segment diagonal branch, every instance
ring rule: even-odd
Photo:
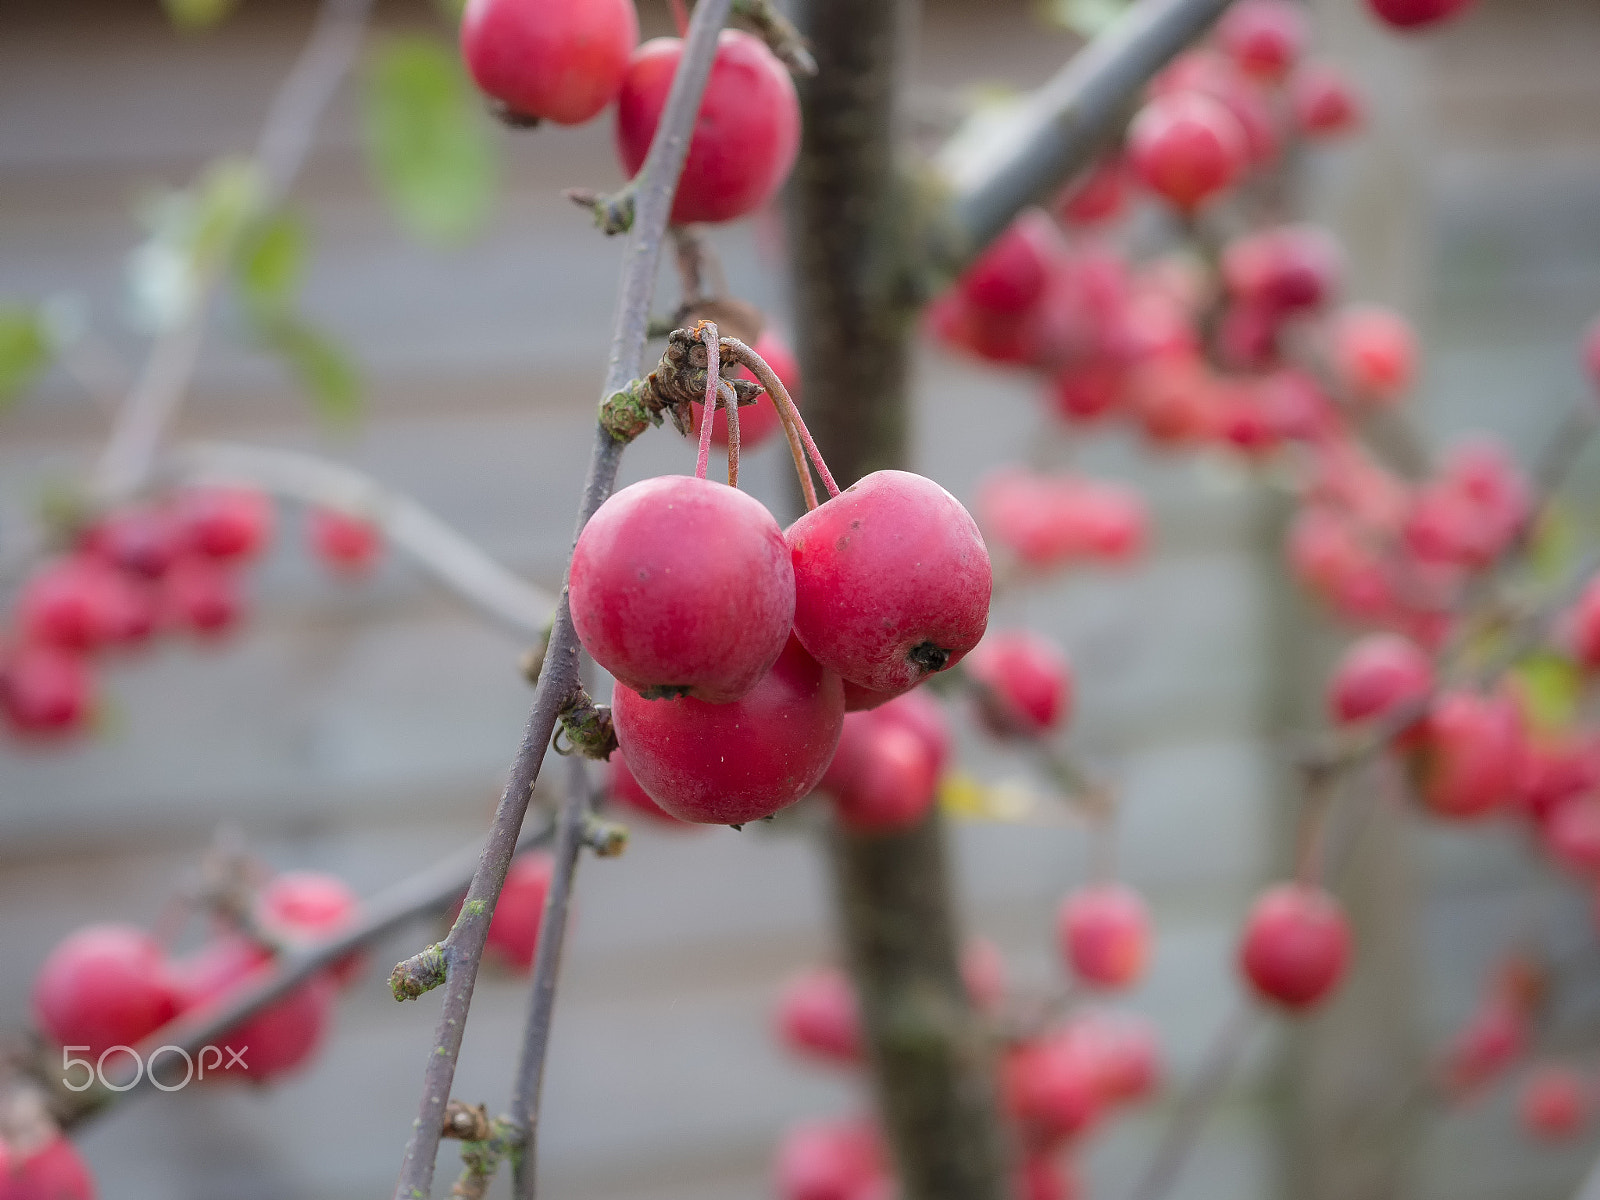
[[[397,1200],[413,1200],[430,1194],[445,1107],[448,1101],[489,920],[503,883],[529,798],[560,711],[578,695],[580,651],[563,589],[527,727],[490,829],[460,918],[444,943],[444,996],[437,1033],[428,1055],[420,1107],[408,1141],[395,1194]],[[617,309],[602,398],[621,392],[637,373],[646,338],[649,310],[668,217],[720,33],[732,0],[699,0],[686,36],[684,50],[646,160],[635,182],[636,210],[620,283]],[[624,443],[597,423],[596,439],[573,539],[613,489]]]

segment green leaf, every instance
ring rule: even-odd
[[[35,309],[19,305],[0,305],[0,407],[8,404],[49,365],[54,350],[53,342],[41,313]]]
[[[190,251],[198,268],[221,262],[232,251],[247,225],[256,214],[261,198],[262,185],[258,169],[253,162],[234,158],[225,158],[215,162],[207,168],[194,188],[188,233]]]
[[[458,241],[476,230],[489,213],[498,175],[490,124],[452,46],[430,38],[409,36],[392,39],[375,52],[367,74],[364,107],[366,149],[371,167],[400,222],[422,239],[438,242]]]
[[[279,211],[254,224],[242,237],[235,260],[235,280],[247,304],[262,314],[286,312],[299,291],[303,279],[307,254],[307,237],[302,223],[289,212]]]
[[[362,412],[361,380],[356,366],[343,349],[302,318],[280,313],[261,324],[259,331],[266,345],[283,359],[306,394],[319,418],[330,426],[347,429],[358,421]]]
[[[1538,518],[1528,549],[1528,558],[1534,577],[1541,583],[1555,583],[1565,578],[1578,554],[1577,532],[1571,512],[1558,501],[1550,501]]]
[[[1046,20],[1061,26],[1087,39],[1097,36],[1117,21],[1129,6],[1129,0],[1043,0],[1041,7]]]
[[[218,24],[235,6],[237,0],[162,0],[163,6],[173,24],[186,32],[204,29]]]
[[[1569,658],[1550,652],[1540,652],[1523,659],[1512,669],[1511,676],[1527,719],[1537,732],[1554,732],[1568,728],[1576,717],[1584,688],[1583,672]]]

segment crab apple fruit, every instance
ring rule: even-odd
[[[307,512],[307,536],[312,552],[318,560],[333,570],[351,576],[361,575],[371,571],[383,549],[382,538],[377,528],[371,521],[336,509],[315,507]]]
[[[1025,1156],[1021,1166],[1017,1169],[1013,1191],[1020,1200],[1076,1200],[1079,1190],[1076,1179],[1047,1154],[1030,1154]]]
[[[782,422],[774,402],[764,396],[752,404],[739,407],[741,450],[751,450],[766,441],[781,428]],[[768,364],[781,380],[798,407],[800,403],[800,381],[798,364],[792,352],[785,343],[770,331],[763,331],[751,348]],[[719,404],[713,417],[712,444],[722,448],[729,445],[729,437],[726,410]],[[693,404],[691,435],[698,437],[703,417],[703,402],[698,400]],[[742,366],[737,374],[741,378],[756,381],[754,374]]]
[[[345,881],[329,873],[306,870],[283,872],[272,878],[257,898],[255,920],[269,934],[288,941],[310,942],[331,937],[341,932],[355,920],[360,906],[359,897]],[[332,968],[333,977],[343,986],[352,983],[364,965],[365,957],[357,951],[347,956]]]
[[[870,1200],[875,1196],[885,1173],[883,1152],[876,1131],[865,1122],[854,1120],[821,1120],[799,1124],[785,1133],[777,1154],[775,1188],[778,1200]]]
[[[1119,155],[1100,158],[1061,194],[1055,205],[1055,213],[1065,225],[1076,227],[1084,227],[1102,224],[1119,217],[1126,208],[1128,183],[1126,164]]]
[[[93,677],[84,660],[78,655],[51,647],[24,644],[10,650],[0,661],[0,712],[9,727],[19,735],[41,737],[65,735],[82,730],[91,716],[94,690]]]
[[[225,1054],[219,1074],[235,1081],[269,1082],[305,1065],[324,1041],[330,1029],[336,1000],[336,984],[329,974],[319,973],[280,999],[215,1039]],[[257,944],[241,936],[227,935],[214,940],[174,966],[180,992],[180,1011],[185,1017],[221,1006],[272,969],[272,954]],[[242,1065],[228,1053],[236,1050],[243,1059]]]
[[[1149,913],[1140,895],[1124,885],[1113,883],[1082,888],[1066,897],[1058,911],[1058,937],[1063,960],[1078,978],[1095,987],[1114,989],[1126,988],[1142,977],[1148,960],[1151,936]]]
[[[1568,619],[1569,634],[1574,655],[1582,665],[1592,670],[1600,667],[1600,576],[1596,576],[1586,584]]]
[[[606,796],[612,802],[623,806],[657,824],[682,829],[693,828],[661,808],[648,794],[639,783],[628,766],[624,754],[619,750],[613,752],[608,761],[607,770]]]
[[[1592,1097],[1582,1075],[1570,1068],[1559,1066],[1542,1066],[1529,1073],[1522,1086],[1518,1101],[1519,1114],[1523,1128],[1532,1136],[1541,1141],[1556,1142],[1568,1140],[1581,1133],[1589,1119]]]
[[[731,221],[761,208],[777,193],[792,167],[799,147],[800,119],[798,97],[786,68],[759,39],[741,31],[726,30],[721,33],[670,215],[673,224]],[[617,104],[616,147],[627,175],[635,175],[645,159],[684,48],[681,39],[657,38],[640,45],[631,55]]]
[[[634,484],[611,495],[584,526],[574,549],[569,578],[570,609],[577,634],[592,657],[628,688],[648,698],[690,697],[712,703],[727,703],[747,695],[766,674],[787,641],[795,607],[795,582],[782,530],[758,500],[723,483],[670,474]]]
[[[1085,1131],[1100,1117],[1103,1108],[1094,1054],[1086,1041],[1076,1036],[1070,1028],[1051,1032],[1011,1050],[1001,1064],[1001,1093],[1005,1108],[1019,1126],[1025,1148],[1047,1149]]]
[[[255,489],[240,487],[209,487],[192,489],[180,495],[176,504],[176,516],[187,547],[199,556],[229,562],[249,560],[259,554],[271,539],[273,528],[273,506],[267,495]]]
[[[35,572],[24,586],[16,604],[15,621],[24,640],[74,651],[92,651],[112,640],[118,629],[119,594],[126,582],[117,571],[88,556],[79,555],[55,560]]]
[[[1110,1104],[1128,1104],[1140,1102],[1152,1096],[1160,1085],[1162,1072],[1160,1049],[1154,1029],[1146,1020],[1133,1016],[1093,1012],[1077,1020],[1072,1027],[1078,1035],[1090,1041],[1095,1059],[1097,1084],[1102,1098]]]
[[[1529,739],[1519,767],[1515,798],[1520,809],[1534,822],[1542,825],[1566,802],[1600,788],[1600,744],[1588,737],[1564,737]]]
[[[944,709],[938,700],[918,689],[891,699],[873,710],[877,723],[904,728],[917,736],[926,750],[936,775],[942,774],[951,751],[951,736]]]
[[[962,979],[970,1001],[979,1012],[990,1013],[998,1009],[1006,994],[1006,971],[1004,959],[998,947],[986,938],[971,938],[964,947],[960,961]]]
[[[546,853],[523,853],[512,861],[489,925],[485,948],[512,969],[523,972],[531,969],[537,948],[543,912],[554,869],[553,859]]]
[[[1328,705],[1334,720],[1342,725],[1379,718],[1399,706],[1423,700],[1432,691],[1434,676],[1431,660],[1415,643],[1400,635],[1382,633],[1365,636],[1352,644],[1341,659],[1329,684]]]
[[[479,88],[518,117],[548,120],[565,126],[589,121],[616,98],[638,37],[638,25],[633,0],[467,0],[461,16],[460,40],[463,59]]]
[[[1572,797],[1557,805],[1547,819],[1542,831],[1544,846],[1554,860],[1575,873],[1591,876],[1600,874],[1600,797],[1580,795]]]
[[[1455,1096],[1462,1097],[1478,1090],[1502,1074],[1525,1053],[1528,1041],[1527,1019],[1520,1007],[1501,996],[1496,995],[1488,998],[1450,1041],[1440,1066],[1443,1084]]]
[[[205,558],[185,557],[173,565],[161,582],[161,601],[168,620],[202,638],[218,638],[230,632],[243,617],[245,606],[237,570],[231,565]]]
[[[179,994],[163,948],[142,930],[126,925],[104,924],[85,927],[64,939],[48,956],[34,982],[32,997],[35,1017],[41,1030],[60,1045],[88,1046],[94,1056],[115,1045],[135,1045],[178,1015]]]
[[[1070,716],[1074,689],[1072,671],[1064,655],[1053,641],[1025,629],[990,634],[968,657],[964,668],[979,688],[979,711],[985,724],[997,736],[1039,737],[1061,728]]]
[[[1291,104],[1297,126],[1302,134],[1311,138],[1336,137],[1358,130],[1364,121],[1364,110],[1360,97],[1344,73],[1336,67],[1321,63],[1308,63],[1297,69],[1289,84]]]
[[[1270,82],[1275,82],[1284,78],[1302,54],[1308,37],[1307,25],[1302,6],[1290,0],[1241,0],[1226,12],[1217,26],[1216,36],[1222,49],[1244,74]]]
[[[1320,1002],[1342,978],[1349,952],[1350,934],[1347,922],[1335,899],[1319,889],[1298,883],[1275,885],[1258,898],[1247,919],[1239,951],[1242,971],[1259,996],[1291,1010],[1304,1010]]]
[[[1248,308],[1274,315],[1317,308],[1328,302],[1339,287],[1343,271],[1342,255],[1335,239],[1325,230],[1312,225],[1288,225],[1264,230],[1234,240],[1225,249],[1222,261],[1223,279],[1232,297]]]
[[[989,312],[1019,316],[1033,306],[1043,294],[1053,265],[1060,252],[1056,226],[1042,210],[1029,209],[1021,213],[1002,234],[989,245],[958,279],[956,287],[969,305]]]
[[[931,754],[922,739],[913,731],[897,725],[875,722],[865,731],[851,779],[834,793],[834,810],[842,825],[854,833],[868,835],[904,830],[918,823],[934,804],[938,777]],[[873,714],[854,714],[859,718],[870,718]]]
[[[1391,26],[1402,29],[1410,29],[1426,27],[1451,18],[1469,7],[1473,0],[1368,0],[1368,6],[1376,16]]]
[[[0,1156],[0,1200],[95,1200],[98,1194],[94,1179],[71,1142],[56,1133],[43,1146],[24,1156],[12,1151],[8,1160]],[[6,1148],[0,1142],[0,1152]]]
[[[892,695],[907,691],[927,676],[956,664],[981,640],[986,626],[993,579],[988,554],[973,518],[952,495],[928,478],[901,470],[874,472],[794,522],[785,533],[792,557],[795,585],[794,632],[803,646],[825,667],[857,685]]]
[[[613,696],[613,718],[620,746],[638,782],[664,810],[684,821],[735,825],[769,816],[811,792],[828,768],[840,738],[844,714],[843,690],[837,675],[819,665],[793,637],[770,669],[744,699],[726,704],[710,704],[691,697],[650,702],[620,683]]]
[[[146,506],[120,509],[109,514],[86,531],[81,544],[84,551],[122,571],[149,579],[158,579],[184,550],[184,535],[172,513],[166,507]]]
[[[1221,102],[1201,93],[1180,92],[1155,98],[1140,111],[1130,127],[1128,149],[1130,165],[1146,186],[1185,213],[1193,212],[1207,200],[1230,187],[1242,173],[1248,158],[1246,135],[1237,117]]]
[[[1335,322],[1331,358],[1336,376],[1356,401],[1384,405],[1396,402],[1411,385],[1417,369],[1417,349],[1415,336],[1409,323],[1397,313],[1380,308],[1368,306],[1351,308],[1340,313]]]
[[[1454,819],[1469,819],[1482,816],[1510,800],[1517,785],[1524,742],[1521,714],[1515,701],[1505,694],[1482,695],[1465,690],[1445,693],[1436,700],[1418,730],[1417,743],[1411,754],[1411,768],[1424,804],[1438,816]]]
[[[794,977],[783,988],[777,1007],[777,1024],[779,1037],[784,1046],[800,1056],[835,1065],[858,1066],[863,1056],[859,1011],[854,991],[848,977],[841,971],[831,968],[817,968]]]

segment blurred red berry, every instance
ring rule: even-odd
[[[1340,982],[1349,953],[1350,933],[1346,919],[1332,896],[1309,885],[1291,883],[1273,886],[1257,900],[1248,917],[1240,947],[1240,967],[1259,996],[1291,1010],[1306,1010],[1323,1000]]]
[[[821,1120],[807,1122],[791,1128],[784,1136],[777,1153],[775,1189],[778,1200],[873,1200],[887,1170],[877,1132],[867,1123],[854,1120]]]
[[[1592,1104],[1592,1095],[1582,1075],[1568,1067],[1547,1065],[1533,1069],[1523,1082],[1518,1103],[1522,1127],[1537,1140],[1548,1142],[1567,1141],[1579,1135],[1588,1123]]]
[[[1097,1121],[1103,1110],[1095,1055],[1084,1039],[1074,1036],[1070,1029],[1053,1031],[1010,1050],[1001,1064],[1001,1091],[1006,1110],[1017,1124],[1025,1148],[1048,1149],[1084,1132]]]
[[[1244,132],[1235,115],[1219,102],[1199,93],[1179,93],[1151,100],[1135,118],[1129,132],[1129,162],[1147,187],[1173,204],[1180,212],[1189,213],[1232,185],[1244,170],[1248,151]]]
[[[1113,220],[1122,214],[1126,208],[1127,176],[1126,166],[1119,155],[1100,158],[1063,191],[1056,203],[1055,212],[1066,225],[1077,227],[1095,226]]]
[[[1216,30],[1217,40],[1223,50],[1245,74],[1270,82],[1276,82],[1285,77],[1303,53],[1309,33],[1303,7],[1292,0],[1239,0],[1221,17]]]
[[[795,977],[785,984],[778,1001],[777,1022],[779,1037],[785,1047],[802,1057],[834,1065],[858,1066],[863,1056],[859,1013],[853,987],[844,972],[833,968],[815,968]]]
[[[967,657],[964,669],[978,688],[979,711],[987,727],[999,737],[1036,737],[1059,730],[1070,717],[1073,697],[1073,676],[1064,654],[1054,642],[1029,630],[991,632]]]
[[[1356,131],[1363,125],[1365,118],[1364,107],[1359,95],[1344,73],[1337,67],[1320,63],[1306,63],[1296,70],[1290,82],[1290,98],[1296,122],[1301,133],[1310,138],[1332,138]]]
[[[1396,402],[1410,388],[1416,373],[1418,356],[1415,336],[1408,322],[1393,311],[1374,307],[1358,307],[1345,310],[1336,319],[1333,336],[1332,363],[1336,375],[1355,401],[1384,405]]]
[[[1334,721],[1345,724],[1380,718],[1398,706],[1423,700],[1433,688],[1433,670],[1430,658],[1409,639],[1393,634],[1373,634],[1360,639],[1349,647],[1336,669],[1330,684],[1328,702]]]
[[[87,1047],[92,1057],[118,1045],[134,1046],[177,1016],[179,994],[163,948],[143,931],[128,925],[106,924],[82,928],[59,943],[44,962],[33,984],[33,1012],[41,1030],[59,1045]]]
[[[271,539],[273,527],[273,506],[268,496],[254,489],[235,487],[194,488],[180,495],[176,504],[176,515],[187,546],[201,557],[230,562],[247,560],[259,554]]]
[[[79,555],[51,561],[33,573],[21,590],[14,618],[24,640],[74,651],[95,651],[118,636],[122,615],[120,606],[127,583],[117,571],[94,558]]]
[[[468,0],[462,12],[460,38],[463,58],[478,87],[519,117],[549,120],[562,125],[582,124],[598,114],[617,97],[639,30],[633,0]]]
[[[12,1150],[7,1163],[6,1156],[0,1156],[0,1200],[94,1200],[98,1194],[94,1179],[71,1142],[57,1133],[42,1146],[23,1154]]]
[[[526,971],[532,968],[538,943],[542,917],[554,867],[552,857],[540,851],[520,854],[512,862],[491,919],[487,935],[486,949],[514,970]]]
[[[371,571],[383,549],[381,533],[371,521],[336,509],[313,507],[307,513],[307,532],[312,552],[323,564],[336,571],[349,575],[360,575]]]
[[[1067,966],[1078,978],[1097,988],[1120,989],[1134,984],[1144,973],[1149,955],[1151,937],[1149,912],[1138,893],[1124,885],[1114,883],[1084,887],[1066,897],[1059,908],[1057,924],[1060,949]]]
[[[92,715],[94,685],[92,673],[81,656],[47,646],[24,645],[11,648],[0,659],[0,712],[11,731],[25,737],[57,737],[83,731]]]
[[[163,579],[161,600],[166,618],[172,623],[204,639],[217,638],[229,633],[243,617],[245,605],[237,569],[222,562],[196,557],[185,557],[174,564]]]
[[[1451,18],[1469,7],[1473,0],[1368,0],[1369,7],[1375,15],[1391,26],[1402,29],[1423,28]]]
[[[1516,704],[1508,695],[1452,691],[1438,697],[1420,727],[1411,756],[1412,771],[1424,804],[1435,814],[1450,819],[1470,819],[1483,816],[1510,801],[1517,785],[1523,750],[1522,718]]]

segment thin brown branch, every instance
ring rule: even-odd
[[[458,922],[446,940],[446,978],[439,1026],[428,1054],[418,1115],[406,1148],[395,1194],[397,1200],[427,1197],[432,1187],[443,1111],[448,1100],[492,909],[499,896],[527,804],[558,716],[580,688],[580,651],[563,589],[529,720]],[[635,217],[626,253],[602,398],[610,398],[625,389],[637,374],[645,341],[655,277],[670,208],[730,0],[701,0],[695,9],[680,62],[646,160],[634,182]],[[597,422],[596,439],[573,539],[613,489],[624,443]]]

